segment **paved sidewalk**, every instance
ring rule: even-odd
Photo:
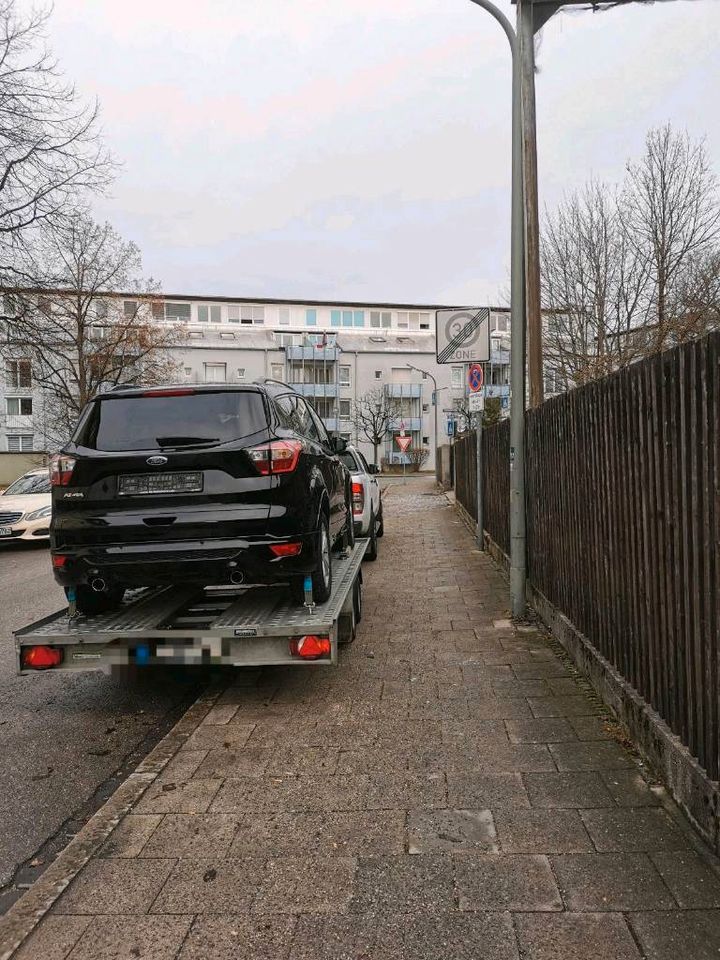
[[[386,503],[386,532],[377,564],[365,564],[365,610],[358,640],[341,655],[338,669],[267,669],[257,676],[241,674],[97,855],[82,871],[16,956],[18,960],[284,960],[639,960],[703,960],[720,957],[720,882],[713,861],[643,777],[638,763],[613,737],[599,707],[537,631],[507,622],[506,585],[489,559],[473,551],[472,539],[430,480],[392,488]]]

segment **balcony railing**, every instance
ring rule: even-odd
[[[418,383],[387,383],[385,387],[386,394],[392,398],[420,398],[422,395],[422,384]]]
[[[297,392],[306,397],[321,397],[333,398],[338,396],[339,389],[337,384],[333,383],[291,383],[292,388]]]
[[[486,397],[495,398],[506,398],[510,396],[510,385],[504,385],[486,384],[485,389],[485,393]]]
[[[506,350],[497,349],[495,350],[491,350],[490,357],[490,363],[494,365],[508,365],[510,362],[510,352]]]
[[[338,360],[341,352],[339,348],[330,346],[323,347],[319,346],[287,346],[285,349],[288,361],[334,362]]]
[[[33,427],[33,415],[6,415],[2,420],[6,428],[11,429],[20,429],[32,431]]]
[[[391,430],[401,430],[401,424],[403,424],[406,432],[418,431],[422,431],[422,418],[420,417],[398,416],[390,420],[389,425]]]

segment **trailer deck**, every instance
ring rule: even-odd
[[[102,614],[70,617],[66,608],[15,632],[18,673],[36,673],[38,668],[28,666],[23,653],[32,647],[61,648],[63,658],[52,670],[73,671],[107,669],[135,664],[139,666],[168,663],[199,664],[213,663],[238,666],[286,664],[324,665],[337,663],[337,644],[352,641],[362,607],[362,562],[369,540],[358,540],[350,553],[333,553],[333,588],[328,602],[310,608],[292,604],[285,586],[215,587],[191,590],[186,586],[134,591],[128,594],[119,610]],[[311,658],[291,649],[291,642],[307,636],[330,639],[329,654]]]

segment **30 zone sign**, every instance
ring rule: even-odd
[[[490,312],[488,307],[468,310],[441,310],[436,312],[436,350],[438,363],[482,363],[490,360]]]

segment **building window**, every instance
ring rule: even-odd
[[[39,312],[47,316],[52,315],[53,311],[53,305],[51,300],[47,297],[42,296],[38,298],[38,308]]]
[[[290,325],[290,309],[287,307],[279,307],[279,325]]]
[[[459,389],[463,387],[463,367],[454,366],[451,370],[451,384],[453,389]]]
[[[237,379],[240,380],[244,380],[246,375],[246,369],[244,368],[239,368],[241,367],[237,368]]]
[[[272,363],[271,366],[271,378],[278,380],[284,380],[284,365],[280,364]]]
[[[221,323],[221,305],[217,304],[207,305],[200,304],[197,308],[197,314],[198,322],[205,323],[209,322],[216,323]]]
[[[191,317],[191,305],[188,303],[176,303],[170,302],[165,304],[165,318],[169,320],[180,321],[190,321]]]
[[[334,327],[339,327],[341,324],[341,310],[331,310],[331,325]]]
[[[260,324],[264,324],[265,314],[265,308],[262,306],[256,306],[242,305],[240,308],[240,321],[242,325]]]
[[[421,330],[429,330],[430,326],[429,322],[425,322],[421,321],[419,325]]]
[[[9,387],[17,389],[24,389],[32,387],[31,361],[22,359],[20,360],[11,360],[6,363],[6,382]]]
[[[228,322],[235,323],[239,323],[240,319],[240,311],[238,305],[229,305],[228,308]]]
[[[509,329],[509,319],[505,316],[494,316],[493,322],[492,329],[500,332],[507,333]]]
[[[423,445],[429,445],[429,437],[427,436],[423,436],[422,441]]]
[[[17,305],[15,297],[11,294],[4,294],[3,299],[3,315],[7,317],[15,317],[17,314]]]
[[[94,304],[95,308],[95,316],[97,320],[103,320],[107,319],[108,315],[108,306],[107,301],[103,300],[96,300]]]
[[[298,345],[298,341],[299,335],[291,334],[278,334],[275,338],[281,347],[290,347]]]
[[[351,414],[351,403],[349,399],[339,399],[339,412],[340,418],[345,419],[349,419]]]
[[[23,452],[33,452],[33,434],[27,435],[11,435],[7,437],[7,446],[8,452],[16,453]]]
[[[391,325],[391,312],[371,311],[370,316],[370,326],[374,328],[383,328],[388,329]]]
[[[306,309],[306,318],[305,316],[307,326],[317,326],[317,309]]]
[[[204,365],[204,376],[205,382],[226,382],[226,363],[205,363]]]
[[[374,376],[376,380],[378,380],[382,379],[382,371],[380,370],[375,370]]]
[[[6,397],[6,413],[10,416],[28,416],[32,415],[32,397]]]
[[[409,329],[409,316],[407,312],[401,312],[403,311],[397,313],[397,325],[398,329]]]
[[[354,311],[353,318],[353,325],[357,328],[361,328],[365,326],[365,316],[364,311]]]
[[[192,376],[192,368],[190,367],[184,367],[184,374],[185,380],[190,380]]]
[[[339,385],[345,387],[349,387],[351,384],[351,369],[349,365],[339,365]]]
[[[138,309],[138,305],[137,301],[132,300],[125,300],[123,303],[123,311],[125,319],[133,319],[136,314]]]
[[[422,409],[423,413],[428,413],[429,411],[429,404],[425,403],[422,405]]]

